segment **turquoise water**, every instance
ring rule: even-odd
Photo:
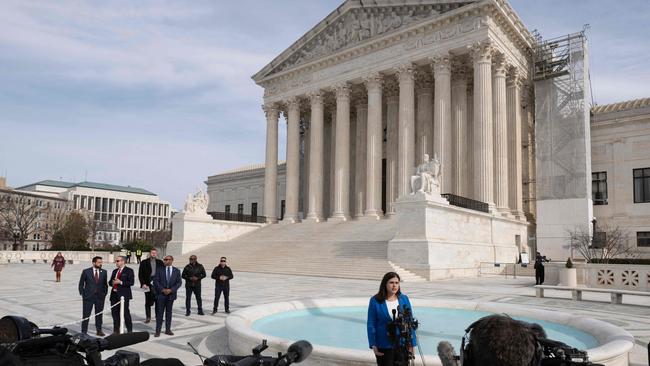
[[[330,308],[317,308],[279,313],[258,320],[253,323],[253,330],[266,334],[292,340],[304,339],[319,345],[364,350],[368,349],[366,326],[367,312],[367,307],[332,307]],[[421,307],[414,309],[414,314],[420,325],[418,332],[419,345],[423,348],[425,354],[435,355],[438,343],[443,340],[451,342],[458,353],[465,328],[478,319],[492,313],[477,311],[442,308]],[[554,323],[522,317],[512,317],[517,319],[540,324],[545,330],[549,338],[561,341],[579,349],[595,348],[598,344],[594,337],[577,329]]]

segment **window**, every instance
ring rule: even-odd
[[[650,202],[650,168],[645,168],[641,169],[633,169],[634,185],[634,203],[646,203]]]
[[[237,211],[238,215],[243,215],[244,211],[244,205],[242,204],[238,204],[238,208]]]
[[[254,218],[258,217],[257,216],[257,203],[255,202],[256,203],[252,203],[251,208],[251,216]]]
[[[650,247],[650,232],[637,232],[637,247]]]
[[[225,205],[225,213],[228,214],[230,213],[230,205]]]
[[[280,220],[283,220],[284,218],[285,211],[286,207],[285,200],[281,200],[281,205]]]
[[[592,199],[594,205],[607,205],[607,172],[593,172],[592,175]]]

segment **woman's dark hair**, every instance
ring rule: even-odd
[[[378,294],[374,295],[375,299],[379,302],[384,302],[387,298],[387,293],[386,286],[389,280],[396,278],[401,282],[401,279],[399,275],[395,272],[388,272],[383,276],[379,289]],[[397,295],[401,295],[401,290],[398,290]]]

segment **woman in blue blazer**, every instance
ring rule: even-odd
[[[367,329],[369,346],[373,351],[376,357],[378,366],[393,366],[395,361],[396,354],[388,334],[388,325],[393,319],[393,309],[397,316],[397,306],[402,310],[406,308],[413,309],[407,296],[401,293],[400,288],[400,278],[398,274],[394,272],[388,272],[384,276],[381,282],[378,293],[371,298],[368,306]],[[412,336],[412,344],[408,346],[412,354],[412,347],[416,346],[416,339],[414,333]]]

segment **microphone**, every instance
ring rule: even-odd
[[[446,341],[441,341],[438,345],[437,349],[439,357],[443,366],[456,366],[458,365],[456,356],[453,347],[450,343]]]
[[[149,339],[149,332],[134,332],[132,333],[127,333],[121,334],[111,335],[103,339],[106,341],[105,345],[102,350],[111,350],[132,345],[146,341]]]
[[[395,320],[397,311],[395,310],[397,309],[392,309],[392,318],[394,322]]]
[[[276,366],[286,366],[292,363],[297,363],[301,362],[307,358],[311,353],[313,349],[312,345],[307,340],[301,340],[294,343],[289,347],[287,352],[281,360],[280,359]]]

